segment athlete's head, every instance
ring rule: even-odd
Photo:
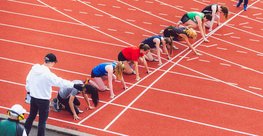
[[[124,64],[122,62],[118,61],[119,62],[113,62],[116,63],[116,66],[114,70],[117,78],[119,80],[121,80],[123,76],[123,72],[125,68]]]
[[[84,90],[86,94],[90,94],[91,96],[92,101],[95,107],[98,105],[99,100],[98,89],[89,83],[89,79],[86,79],[84,82],[84,87],[83,92]]]
[[[196,31],[192,28],[187,28],[186,27],[185,32],[188,37],[189,38],[194,39],[198,36],[197,35]]]
[[[228,17],[228,8],[224,6],[221,6],[221,12],[223,12],[225,18],[227,19]]]

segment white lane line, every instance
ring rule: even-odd
[[[217,44],[212,44],[210,45],[209,45],[204,46],[208,48],[213,47],[219,45]]]
[[[136,22],[136,20],[129,19],[125,19],[130,22]]]
[[[187,59],[187,61],[190,61],[195,60],[200,58],[198,57],[192,57],[194,58]]]
[[[254,39],[248,39],[251,41],[256,42],[260,42],[260,40]]]
[[[72,10],[70,9],[63,9],[63,10],[68,12],[72,12]]]
[[[54,118],[49,116],[48,118],[49,120],[53,120],[59,122],[61,122],[73,125],[80,126],[82,127],[96,130],[109,133],[112,134],[118,135],[129,136],[121,133],[120,133],[108,130],[106,130],[106,131],[100,128],[95,127],[91,126],[85,125],[80,124],[80,125],[76,123],[68,121],[62,119]],[[10,108],[2,106],[0,106],[0,108],[8,110],[6,109],[10,109]],[[28,111],[27,114],[29,114]],[[0,80],[1,82],[1,78]],[[37,116],[39,116],[38,114]]]
[[[248,52],[244,51],[237,50],[236,52],[244,54],[248,54],[246,53]]]
[[[103,17],[103,15],[101,14],[93,14],[96,16]]]
[[[112,31],[118,31],[116,29],[112,29],[108,28],[107,30]]]
[[[242,26],[243,28],[252,29],[254,28],[250,26]]]
[[[250,23],[248,22],[242,22],[244,23],[239,23],[239,25],[245,25]]]
[[[260,13],[251,14],[254,16],[258,16],[263,14],[261,13]]]
[[[242,39],[240,37],[236,36],[229,36],[232,38],[237,39]]]
[[[111,6],[114,8],[120,9],[122,7],[116,6]]]
[[[223,66],[227,66],[230,67],[232,65],[224,63],[218,63]]]
[[[209,63],[210,61],[209,60],[199,59],[199,61]]]
[[[205,54],[211,57],[216,58],[225,62],[228,62],[230,64],[235,65],[248,70],[251,71],[252,71],[259,74],[263,74],[263,72],[256,70],[252,68],[250,68],[246,66],[244,66],[240,64],[233,62],[223,58],[210,54],[201,50],[196,50],[202,53],[203,54]]]
[[[229,50],[227,48],[217,47],[216,46],[217,49],[222,50]]]
[[[81,11],[78,13],[83,14],[88,14],[88,13],[84,11]]]
[[[128,8],[128,10],[135,11],[137,10],[133,8]]]
[[[233,87],[238,89],[244,92],[246,92],[253,95],[257,96],[261,98],[263,98],[263,95],[259,94],[254,92],[238,86],[231,84],[228,82],[226,82],[222,80],[218,79],[214,77],[201,72],[190,68],[186,66],[184,66],[180,64],[177,65],[179,66],[189,70],[202,75],[206,77],[211,78],[215,80],[218,80],[220,82]]]
[[[102,6],[106,6],[106,4],[102,4],[100,3],[96,5]]]
[[[168,91],[169,90],[164,90],[160,89],[152,88],[155,92],[156,91],[167,93],[174,94],[172,95],[177,95],[189,98],[201,100],[210,102],[224,105],[231,106],[237,108],[239,108],[254,111],[259,112],[263,112],[262,110],[257,109],[244,106],[234,104],[225,102],[217,101],[218,100],[213,100],[196,96],[174,92]],[[151,111],[143,109],[131,107],[128,108],[131,109],[146,113],[153,114],[159,116],[166,117],[174,119],[178,119],[178,117],[170,115],[169,115],[162,113]],[[6,83],[13,84],[25,87],[25,84],[21,84],[16,82],[9,81],[0,79],[0,82],[4,82]],[[126,106],[120,104],[112,103],[110,104],[113,105],[120,107],[125,108]],[[84,99],[84,97],[78,96],[76,97],[83,99]],[[182,118],[188,121],[194,121],[192,120],[188,120],[190,119]],[[57,94],[57,91],[53,91],[51,92]],[[100,102],[105,103],[107,103],[108,102],[102,101]],[[207,124],[206,122],[205,124]]]
[[[22,4],[35,6],[42,7],[47,7],[47,6],[36,4],[25,2],[14,0],[8,0],[9,2],[13,2]]]
[[[230,32],[222,35],[226,36],[234,34],[234,32]]]
[[[263,38],[263,36],[258,34],[255,34],[253,31],[253,33],[249,31],[244,30],[239,28],[228,25],[225,26],[232,28],[236,30],[242,31],[242,32],[246,33],[259,37]]]
[[[130,34],[134,35],[134,33],[132,32],[126,31],[123,33]]]
[[[97,8],[95,8],[95,7],[88,4],[87,4],[81,0],[79,0],[77,1],[89,7],[94,9],[95,10],[99,11],[100,12],[116,19],[120,21],[130,25],[141,30],[143,30],[149,33],[156,35],[156,33],[154,33],[148,30],[133,24],[122,19],[106,12]],[[130,44],[128,44],[131,46],[134,46]]]
[[[88,41],[98,43],[111,45],[119,47],[128,47],[123,45],[111,43],[100,41],[90,39],[79,37],[67,35],[58,33],[51,32],[40,30],[33,29],[24,27],[17,26],[5,24],[0,23],[0,25],[10,27],[21,29],[26,30],[38,32],[47,34],[59,36],[64,37],[75,39],[86,41]],[[95,27],[97,26],[93,26],[91,27]]]
[[[94,28],[89,25],[87,25],[87,24],[80,21],[62,12],[54,8],[40,0],[36,0],[39,2],[46,6],[47,6],[51,9],[69,18],[83,25],[96,31],[109,37],[122,43],[124,43],[130,46],[134,46],[133,45],[125,41],[113,36],[106,33],[100,30]]]
[[[211,37],[222,42],[228,43],[229,44],[240,48],[246,50],[250,51],[254,53],[261,54],[262,52],[251,49],[246,47],[242,46],[239,45],[225,40],[212,36]],[[244,42],[244,44],[245,44],[245,43]]]
[[[261,92],[262,88],[251,86],[249,86],[249,88],[257,90],[260,90]]]
[[[151,25],[153,23],[149,22],[143,22],[143,24]]]

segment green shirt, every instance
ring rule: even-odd
[[[19,121],[8,119],[4,119],[6,120],[1,120],[0,123],[0,136],[17,136],[17,132],[19,136],[25,135],[24,132],[25,134],[24,129],[25,128],[21,126],[18,122]],[[18,131],[17,129],[18,127]]]
[[[201,19],[201,21],[204,17],[204,13],[198,12],[187,12],[187,14],[188,18],[196,23],[197,23],[196,18],[194,17],[199,16]]]

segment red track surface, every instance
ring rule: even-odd
[[[1,66],[0,79],[1,90],[0,107],[0,113],[5,114],[7,109],[15,103],[22,104],[29,112],[29,105],[24,103],[25,91],[24,85],[26,76],[32,65],[36,63],[41,63],[44,55],[50,51],[57,55],[59,62],[53,70],[57,75],[70,80],[88,78],[91,70],[98,63],[115,60],[119,52],[122,48],[139,44],[144,38],[159,33],[164,27],[176,23],[186,11],[200,10],[206,5],[213,3],[226,4],[230,10],[229,21],[209,37],[210,43],[201,43],[194,41],[201,56],[196,56],[192,53],[186,54],[189,50],[184,46],[177,45],[180,49],[176,51],[171,62],[164,60],[164,64],[161,68],[155,63],[148,63],[154,73],[146,75],[144,69],[140,69],[142,80],[136,83],[133,76],[125,76],[126,81],[130,87],[127,91],[122,90],[120,83],[114,83],[114,87],[117,97],[111,100],[108,92],[100,93],[101,102],[97,108],[80,114],[81,120],[75,122],[69,113],[63,111],[58,113],[51,110],[47,123],[61,127],[97,135],[198,135],[202,136],[207,135],[219,136],[234,135],[263,135],[263,111],[262,107],[263,103],[262,66],[263,17],[262,13],[263,1],[257,0],[248,1],[252,6],[245,12],[241,12],[241,8],[235,8],[235,1],[223,0],[202,1],[192,0],[181,1],[161,0],[116,0],[112,1],[98,0],[81,1],[73,0],[43,0],[42,2],[33,0],[1,0],[0,5],[0,62]],[[82,110],[86,107],[84,100],[80,96]],[[53,97],[57,96],[57,88],[54,88]]]

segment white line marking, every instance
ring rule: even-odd
[[[254,39],[248,39],[251,41],[256,42],[260,42],[260,40]]]
[[[153,4],[152,3],[154,2],[150,1],[145,1],[145,3]]]
[[[252,29],[254,28],[250,26],[242,26],[243,28]]]
[[[112,31],[118,31],[116,29],[112,29],[108,28],[107,30]]]
[[[128,10],[136,11],[136,9],[132,8],[128,8]]]
[[[97,5],[102,6],[106,6],[106,4],[99,4],[101,3],[97,4]]]
[[[255,34],[253,31],[253,33],[239,28],[234,27],[227,25],[226,26],[240,31],[241,31],[255,36],[263,38],[263,36],[258,34]]]
[[[111,6],[114,8],[120,8],[122,7],[116,6]]]
[[[254,16],[262,15],[262,13],[254,13],[256,14],[251,14]]]
[[[126,31],[124,33],[129,34],[133,34],[135,33]]]
[[[78,13],[83,14],[89,14],[87,12],[81,11]]]
[[[96,16],[103,17],[103,15],[101,14],[93,14]]]
[[[71,19],[85,26],[94,30],[107,36],[118,41],[122,43],[124,43],[128,45],[133,46],[133,45],[116,37],[115,37],[104,32],[94,28],[89,25],[87,25],[87,24],[80,21],[62,12],[52,7],[45,3],[40,0],[36,0],[39,2],[47,6],[53,10]]]
[[[250,23],[248,22],[242,22],[244,23],[239,23],[239,25],[245,25]]]
[[[210,63],[209,62],[211,61],[207,60],[199,59],[199,61],[204,62]]]
[[[217,49],[224,50],[229,50],[227,48],[217,47],[216,46]]]
[[[136,20],[129,19],[125,19],[130,22],[135,22]]]
[[[232,65],[224,63],[218,63],[223,66],[227,66],[230,67]]]
[[[88,4],[87,4],[84,2],[80,0],[77,1],[81,3],[82,3],[89,7],[94,9],[102,13],[114,18],[120,21],[130,25],[136,28],[143,30],[152,34],[156,35],[156,33],[154,33],[148,30],[133,24],[122,19],[112,15],[113,14],[110,14],[104,11],[94,7]],[[128,43],[127,42],[128,45],[133,46],[132,44]],[[123,42],[125,42],[124,40]]]
[[[186,60],[189,61],[190,61],[198,59],[200,57],[194,57],[192,58]]]
[[[29,2],[24,2],[13,0],[7,0],[10,2],[14,2],[27,5],[31,5],[41,7],[46,7],[44,8],[48,7],[43,5],[38,4],[28,3]]]
[[[256,19],[258,19],[263,20],[263,18],[261,17],[256,17]]]
[[[145,24],[151,25],[153,23],[149,22],[142,22]]]
[[[229,36],[232,38],[237,39],[242,39],[240,37],[236,36]]]
[[[76,123],[72,122],[59,119],[58,118],[48,117],[49,120],[54,120],[60,122],[66,123],[69,124],[83,127],[92,129],[100,131],[109,133],[117,135],[119,135],[128,136],[126,135],[121,133],[115,132],[108,130],[106,130],[106,131],[100,128],[92,127],[93,126],[84,125],[80,124],[80,125]],[[8,110],[6,109],[11,109],[7,107],[0,106],[0,108]],[[27,114],[29,114],[28,111]],[[38,114],[37,116],[39,116]]]
[[[262,88],[255,87],[253,86],[249,86],[249,88],[258,90],[262,90]]]
[[[72,10],[70,9],[63,9],[63,10],[68,12],[72,12]]]
[[[223,42],[227,43],[240,48],[250,51],[254,53],[260,54],[263,53],[258,51],[242,46],[241,46],[237,44],[235,44],[231,42],[229,42],[225,40],[212,36],[211,37],[220,41]]]
[[[111,43],[99,41],[85,38],[73,36],[63,34],[51,32],[40,30],[39,30],[28,28],[17,26],[5,24],[0,23],[0,25],[5,26],[16,28],[19,28],[20,29],[32,31],[39,32],[43,33],[48,34],[59,36],[70,38],[81,40],[93,42],[98,43],[106,44],[120,47],[128,47],[123,45]],[[90,26],[93,27],[97,27],[95,26]]]
[[[208,48],[213,47],[219,45],[217,44],[212,44],[210,45],[209,45],[204,46]]]
[[[244,51],[237,50],[236,52],[244,54],[248,54],[246,53],[248,52]]]

